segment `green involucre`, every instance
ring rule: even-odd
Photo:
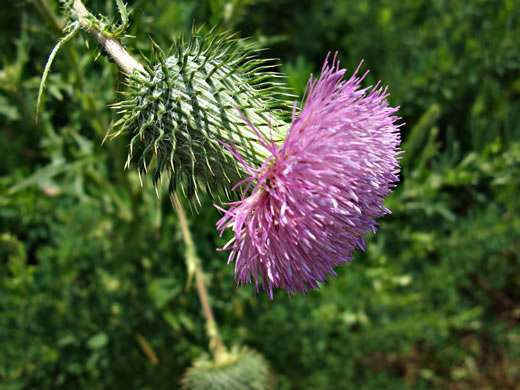
[[[262,355],[257,352],[246,347],[239,348],[235,346],[230,353],[227,353],[223,360],[218,362],[204,356],[196,360],[191,367],[187,370],[182,381],[184,390],[209,390],[213,389],[240,390],[246,389],[257,390],[269,390],[273,388],[274,381],[267,362]]]
[[[282,98],[289,95],[284,92],[284,84],[272,82],[273,78],[281,78],[279,74],[268,71],[270,61],[255,58],[255,51],[243,40],[238,40],[225,34],[203,37],[195,36],[185,43],[180,39],[174,43],[169,53],[165,55],[159,48],[155,59],[146,61],[145,67],[147,74],[132,75],[128,79],[130,90],[128,99],[113,105],[123,116],[116,124],[117,131],[108,134],[114,137],[124,132],[131,135],[127,164],[137,155],[139,173],[145,173],[152,164],[154,184],[166,173],[169,180],[169,192],[175,191],[179,183],[188,197],[195,195],[202,187],[211,197],[221,190],[229,197],[231,187],[247,174],[244,167],[222,143],[235,147],[246,163],[258,168],[270,154],[257,141],[258,137],[245,121],[242,115],[263,134],[276,142],[283,140],[287,125],[282,117],[287,111],[288,104]]]

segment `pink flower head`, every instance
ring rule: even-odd
[[[361,83],[368,72],[359,77],[357,69],[349,80],[343,80],[346,70],[340,68],[335,56],[330,66],[327,57],[319,80],[309,79],[304,99],[305,103],[297,119],[295,106],[292,125],[283,144],[279,146],[266,139],[248,123],[258,135],[260,143],[272,153],[259,169],[247,166],[238,153],[234,153],[251,175],[236,186],[245,185],[242,200],[225,204],[231,206],[222,218],[216,225],[222,234],[225,229],[232,228],[235,236],[223,249],[232,249],[227,263],[235,261],[235,278],[238,284],[250,283],[252,274],[258,293],[258,281],[261,277],[263,288],[273,300],[273,288],[284,288],[289,295],[293,292],[303,293],[319,287],[318,282],[324,282],[329,275],[336,275],[334,267],[353,259],[352,252],[357,248],[366,249],[364,234],[371,231],[376,233],[377,218],[391,212],[381,204],[399,179],[398,157],[400,140],[399,126],[394,123],[400,118],[393,116],[398,109],[387,104],[387,89],[377,85],[373,88],[361,88]]]

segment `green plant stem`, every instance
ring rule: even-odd
[[[106,131],[107,125],[100,112],[93,97],[89,94],[83,94],[85,82],[84,75],[80,65],[77,53],[71,45],[65,45],[64,49],[73,73],[75,77],[75,81],[77,92],[85,97],[85,99],[81,99],[84,103],[84,107],[90,117],[90,122],[92,126],[98,134],[102,134]],[[60,20],[48,3],[48,0],[36,0],[34,4],[41,17],[48,22],[57,35],[61,35],[65,25]]]
[[[196,254],[196,250],[187,221],[186,215],[176,193],[171,194],[172,202],[178,217],[184,242],[186,246],[186,254],[187,258],[195,263],[195,272],[196,286],[206,321],[208,337],[210,340],[210,348],[212,351],[216,360],[217,360],[225,354],[226,350],[222,342],[209,300],[209,295],[207,291],[202,269],[200,260]]]
[[[123,47],[112,35],[105,31],[101,31],[95,22],[96,18],[88,11],[80,0],[74,0],[73,6],[73,10],[77,16],[79,22],[83,29],[95,38],[99,45],[102,46],[115,62],[123,73],[130,75],[135,71],[145,73],[143,66],[126,51]]]

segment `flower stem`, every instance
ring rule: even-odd
[[[176,193],[171,194],[172,203],[178,216],[184,242],[186,246],[186,251],[187,263],[192,262],[195,264],[195,271],[196,286],[206,321],[207,333],[210,340],[210,347],[217,361],[226,351],[225,346],[223,345],[209,300],[209,295],[207,291],[200,260],[197,255],[195,246],[190,232],[186,215],[182,206]]]

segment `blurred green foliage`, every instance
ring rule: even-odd
[[[365,85],[381,80],[390,86],[390,103],[401,106],[403,140],[402,181],[385,205],[394,213],[382,219],[378,235],[368,237],[368,249],[318,291],[289,299],[280,291],[272,304],[264,294],[255,298],[252,287],[236,289],[233,280],[233,266],[226,266],[226,253],[215,252],[229,237],[218,238],[214,227],[219,215],[208,200],[190,222],[209,285],[217,319],[226,345],[245,344],[260,352],[271,363],[278,389],[515,389],[520,380],[520,170],[520,3],[514,0],[404,0],[399,2],[387,0],[259,0],[129,1],[132,39],[126,39],[126,46],[147,55],[151,47],[149,36],[166,48],[173,35],[190,32],[192,23],[252,36],[268,57],[278,57],[292,89],[301,96],[310,71],[317,75],[327,52],[339,50],[343,66],[353,70],[362,58],[371,72]],[[101,55],[90,38],[74,39],[59,53],[48,81],[45,107],[37,124],[34,119],[37,86],[46,60],[62,29],[57,1],[50,1],[51,13],[43,0],[24,0],[3,8],[0,14],[0,156],[0,389],[169,389],[179,387],[184,370],[207,350],[202,314],[195,290],[187,288],[184,250],[177,222],[165,193],[158,199],[149,181],[141,188],[134,170],[123,171],[127,143],[123,140],[100,144],[115,115],[107,106],[118,99],[117,91],[124,90],[114,65]],[[86,1],[91,10],[116,18],[115,4],[110,0]]]

